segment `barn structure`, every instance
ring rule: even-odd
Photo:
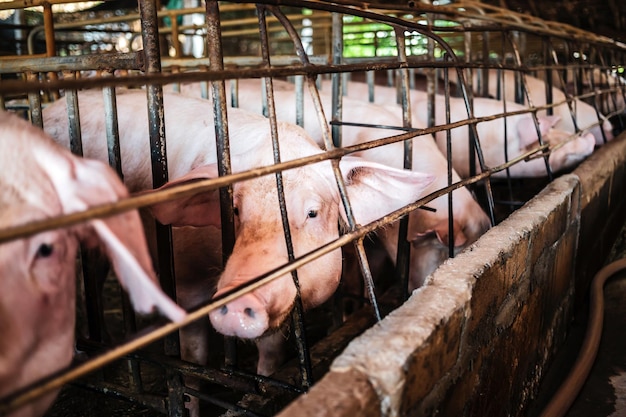
[[[210,0],[130,1],[9,0],[0,2],[0,106],[35,125],[76,154],[107,161],[129,188],[129,197],[37,221],[0,225],[0,247],[45,232],[140,209],[160,287],[189,314],[176,324],[159,317],[138,315],[105,264],[83,246],[78,257],[76,312],[76,350],[72,363],[60,363],[53,374],[18,382],[0,367],[0,415],[44,415],[19,413],[61,389],[45,416],[93,415],[468,416],[539,415],[572,362],[562,356],[587,309],[592,278],[615,255],[626,220],[626,139],[623,134],[626,93],[626,5],[614,0],[594,1],[425,1],[279,0],[218,2]],[[338,270],[329,259],[340,252]]]

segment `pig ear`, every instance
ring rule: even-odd
[[[347,188],[349,197],[353,208],[356,221],[361,224],[366,224],[378,219],[406,205],[414,202],[424,195],[423,191],[436,179],[434,175],[407,170],[392,168],[385,165],[367,161],[359,157],[346,156],[340,161],[340,166]],[[345,217],[345,210],[340,210],[341,214]]]
[[[138,213],[134,211],[130,211],[103,219],[90,220],[89,224],[103,243],[121,284],[128,292],[134,307],[139,313],[149,313],[156,309],[173,321],[181,321],[187,314],[163,293],[157,283]],[[127,196],[127,191],[118,177],[107,165],[98,161],[78,158],[68,153],[67,158],[62,158],[56,153],[35,149],[34,153],[42,169],[46,172],[56,191],[65,214],[87,209],[92,206],[113,202]],[[88,228],[79,228],[80,238],[89,238]]]
[[[157,204],[149,207],[152,213],[157,220],[163,224],[171,224],[174,226],[194,226],[198,227],[211,225],[217,227],[221,226],[219,206],[219,194],[217,190],[210,191]],[[189,183],[199,180],[215,178],[218,176],[217,165],[212,164],[195,168],[187,174],[160,187],[159,190],[168,189],[178,185]]]
[[[532,145],[536,145],[538,141],[538,137],[535,125],[531,115],[522,115],[517,124],[518,135],[520,139],[520,151]],[[547,134],[552,127],[560,120],[560,116],[546,115],[537,116],[538,123],[542,137]]]

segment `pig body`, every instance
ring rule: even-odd
[[[507,117],[507,140],[509,160],[532,148],[539,145],[535,127],[530,114]],[[505,163],[504,121],[489,121],[480,123],[477,127],[487,165],[491,167]],[[571,167],[586,158],[593,150],[591,133],[587,133],[573,139],[566,144],[553,150],[549,158],[550,167],[554,172]],[[468,160],[469,144],[468,127],[452,129],[455,147],[461,147],[453,151],[453,166],[464,177],[469,176],[469,164]],[[543,140],[553,146],[560,145],[569,138],[570,134],[558,128],[560,120],[559,116],[549,116],[538,116]],[[425,126],[427,122],[427,107],[426,94],[422,91],[411,90],[410,95],[412,116],[416,126]],[[542,159],[518,163],[509,170],[511,177],[535,177],[548,175]],[[488,116],[504,112],[503,101],[486,98],[475,98],[474,103],[474,116],[479,117]],[[374,97],[376,103],[389,105],[396,102],[396,89],[391,87],[376,86]],[[468,117],[463,98],[450,98],[451,123]],[[366,83],[349,82],[347,86],[348,97],[364,97],[368,94]],[[445,96],[435,95],[436,107],[435,124],[445,124]],[[445,132],[436,133],[437,143],[442,153],[446,154]],[[527,107],[507,101],[507,112],[522,111]],[[504,171],[494,176],[505,176]]]
[[[523,153],[538,146],[538,137],[532,116],[528,113],[477,123],[476,126],[486,166],[494,167],[504,163],[507,159],[510,160]],[[562,145],[550,153],[549,162],[552,171],[556,172],[574,166],[592,153],[596,140],[590,133],[582,134],[567,142],[570,133],[553,128],[559,117],[538,116],[543,141],[553,146]],[[465,126],[451,129],[453,167],[463,177],[470,176],[469,163],[469,128]],[[518,163],[509,168],[510,176],[515,177],[536,177],[548,175],[543,157]],[[485,117],[503,112],[502,101],[486,98],[474,98],[474,117]],[[460,98],[450,98],[451,123],[467,118],[464,100]],[[445,124],[445,103],[443,97],[436,99],[436,124]],[[443,153],[447,153],[446,138],[446,131],[436,133],[436,141],[439,148]],[[507,111],[511,112],[526,110],[525,106],[514,103],[507,103]],[[506,170],[493,174],[497,177],[506,177]],[[417,114],[425,119],[426,115],[418,110]],[[506,122],[506,147],[504,132]],[[504,155],[506,148],[508,155]]]
[[[611,93],[602,94],[598,98],[594,97],[588,100],[595,101],[597,100],[600,106],[600,110],[605,113],[616,111],[620,113],[626,112],[626,106],[624,100],[624,90],[626,87],[626,80],[620,76],[607,71],[603,71],[598,68],[584,69],[581,76],[577,70],[570,69],[565,72],[553,70],[549,73],[554,87],[564,91],[571,95],[575,94],[578,86],[578,94],[583,94],[603,89],[612,89]],[[537,77],[545,81],[546,75],[546,71],[540,71]],[[591,83],[593,83],[593,91]]]
[[[134,306],[139,312],[148,313],[156,307],[171,319],[181,320],[185,313],[169,300],[157,286],[138,215],[135,210],[105,219],[96,219],[73,227],[42,232],[30,237],[11,241],[0,245],[0,267],[2,271],[2,288],[0,292],[0,326],[2,333],[0,340],[0,398],[69,365],[73,354],[75,311],[75,260],[79,241],[92,245],[100,241],[111,260],[122,286],[128,289]],[[0,229],[86,209],[90,206],[116,201],[127,194],[121,182],[110,168],[100,162],[78,158],[56,144],[39,129],[9,113],[0,112],[0,165],[4,168],[0,181]],[[44,413],[56,396],[56,391],[43,396],[10,414],[12,416],[38,416]]]
[[[287,262],[287,257],[274,174],[234,184],[234,203],[237,213],[236,223],[237,235],[233,251],[217,283],[217,296]],[[295,256],[300,256],[338,237],[337,222],[343,210],[329,160],[283,172],[283,179]],[[165,93],[166,136],[170,182],[166,187],[202,178],[217,177],[215,134],[211,102]],[[354,157],[344,157],[340,164],[358,223],[367,223],[417,199],[433,178],[429,175],[395,169]],[[223,334],[250,339],[273,335],[291,311],[296,292],[291,276],[287,274],[211,313],[210,318],[215,328]],[[118,93],[117,101],[120,119],[122,165],[126,182],[132,191],[151,189],[145,91],[127,91]],[[268,119],[239,109],[228,109],[228,115],[232,168],[235,173],[256,167],[274,164]],[[158,205],[152,208],[155,215],[161,222],[175,226],[220,227],[217,190],[196,197]],[[298,269],[298,274],[304,308],[311,308],[325,301],[336,290],[341,272],[341,255],[338,249]],[[106,159],[101,93],[87,92],[79,95],[85,154],[100,159]],[[283,161],[321,153],[321,149],[297,126],[279,123],[280,153]],[[67,126],[64,103],[58,103],[44,110],[44,125],[57,139],[67,143]],[[204,257],[176,250],[177,261],[189,265],[188,270],[209,270]],[[209,298],[212,288],[204,288],[201,294],[182,293],[202,299]],[[188,351],[194,356],[207,346],[194,346]],[[257,368],[260,373],[269,374],[274,370]],[[261,367],[270,362],[261,357]]]
[[[598,116],[594,107],[575,98],[573,104],[578,130],[589,130],[593,135],[598,146],[604,143],[603,131],[607,141],[613,137],[613,126],[604,116],[600,115],[600,124],[592,127],[591,126],[598,123]],[[490,69],[489,74],[488,92],[491,96],[503,100],[514,101],[515,95],[515,72],[504,70],[504,89],[498,87],[498,70]],[[546,105],[546,85],[544,81],[530,75],[526,75],[530,98],[532,105],[537,107]],[[567,103],[563,103],[553,108],[553,115],[561,118],[553,128],[571,133],[577,132]],[[552,91],[552,102],[557,103],[566,100],[565,92],[553,86]],[[478,71],[473,71],[473,78],[472,85],[476,88],[478,80]],[[454,83],[457,78],[456,71],[449,71],[450,81]],[[547,111],[541,110],[537,115],[546,115]],[[528,104],[528,99],[524,95],[524,104]]]

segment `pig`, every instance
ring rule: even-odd
[[[287,262],[287,255],[278,203],[275,176],[269,175],[233,184],[236,214],[236,240],[232,253],[217,280],[215,297]],[[282,172],[295,256],[300,256],[338,238],[338,217],[345,216],[329,160]],[[165,188],[217,175],[217,160],[212,105],[210,101],[164,93],[168,164],[170,181]],[[289,273],[208,314],[210,321],[221,334],[247,339],[257,339],[260,352],[256,371],[267,376],[275,370],[276,362],[271,354],[275,344],[266,340],[277,340],[276,333],[293,307],[296,290]],[[392,168],[353,156],[341,158],[340,166],[357,222],[365,224],[418,199],[434,179],[433,175]],[[133,191],[150,190],[151,186],[147,124],[146,96],[144,91],[120,90],[117,95],[122,163],[126,185]],[[228,117],[232,167],[234,173],[273,163],[269,119],[240,109],[228,108]],[[190,227],[220,227],[217,191],[211,191],[192,197],[155,205],[151,210],[160,222],[173,225],[176,231],[188,232]],[[308,310],[327,300],[337,287],[341,271],[341,252],[335,250],[298,269],[303,307]],[[90,91],[79,94],[82,135],[85,155],[102,160],[107,159],[103,123],[102,93]],[[278,123],[281,159],[285,161],[323,153],[320,147],[299,127],[286,123]],[[61,143],[68,145],[65,103],[61,100],[43,110],[44,128]],[[189,271],[207,271],[215,266],[206,264],[206,258],[191,254],[183,248],[175,248],[175,266],[186,264]],[[182,349],[187,359],[201,364],[207,341],[198,340],[196,345]],[[178,292],[179,304],[188,305],[181,297],[195,297],[195,302],[208,299],[214,289],[206,287],[199,293]]]
[[[477,123],[476,127],[485,163],[489,168],[505,163],[505,148],[504,123],[506,123],[506,146],[509,160],[538,146],[538,136],[531,113],[525,113]],[[583,133],[568,141],[571,134],[555,128],[560,118],[556,116],[537,116],[541,134],[544,142],[550,144],[553,149],[549,156],[550,169],[555,173],[574,166],[593,152],[596,140],[591,133]],[[451,129],[452,143],[452,161],[455,169],[463,179],[470,176],[469,153],[469,131],[467,126]],[[509,168],[509,174],[513,177],[522,178],[547,176],[547,173],[543,157],[515,164]],[[484,117],[503,113],[503,102],[488,98],[474,98],[474,117]],[[451,123],[468,118],[463,98],[450,98]],[[445,102],[443,97],[437,97],[436,102],[436,124],[445,124]],[[442,153],[447,154],[446,131],[436,133],[436,143]],[[525,106],[511,102],[506,102],[506,111],[513,112],[528,110]],[[492,175],[495,177],[506,177],[506,171],[500,171]],[[425,120],[425,114],[418,110],[416,113]]]
[[[603,132],[607,140],[613,139],[613,127],[610,121],[600,114],[600,124],[592,127],[591,126],[598,123],[598,116],[594,107],[575,98],[573,105],[578,129],[584,131],[588,129],[593,135],[597,145],[602,145],[604,141]],[[515,97],[515,75],[513,71],[504,71],[504,83],[505,89],[502,94],[498,94],[498,71],[492,68],[489,72],[488,90],[491,97],[509,101],[513,101]],[[546,105],[546,86],[544,81],[530,75],[526,75],[530,98],[533,106],[537,107]],[[567,103],[563,103],[553,108],[553,115],[560,117],[553,128],[571,133],[577,133]],[[556,103],[564,101],[566,97],[563,91],[553,86],[552,93],[552,102]],[[473,75],[472,86],[476,88],[478,80],[478,71],[474,70]],[[449,71],[450,81],[457,82],[457,76],[456,71]],[[547,115],[546,110],[538,111],[538,115]],[[524,104],[528,104],[527,98],[524,94]]]
[[[75,263],[79,242],[94,246],[100,242],[111,260],[120,283],[129,292],[134,308],[141,313],[149,313],[156,309],[171,320],[182,321],[186,313],[162,293],[156,281],[139,218],[135,210],[103,219],[95,219],[67,228],[47,230],[30,236],[0,244],[0,264],[2,279],[0,294],[0,398],[70,365],[73,357],[75,312]],[[38,128],[8,112],[0,111],[0,161],[3,171],[0,181],[0,229],[84,210],[92,206],[116,201],[127,196],[127,191],[114,172],[102,162],[78,158],[56,144]],[[59,392],[55,391],[44,395],[9,414],[13,417],[42,416]]]
[[[582,76],[573,70],[568,70],[564,79],[556,69],[550,72],[554,86],[566,92],[571,95],[578,94],[586,94],[590,92],[596,93],[600,90],[610,90],[610,92],[605,92],[586,99],[589,103],[597,103],[601,112],[605,114],[615,112],[617,117],[626,114],[625,94],[626,80],[617,74],[607,71],[603,71],[598,68],[591,69],[583,69]],[[619,132],[616,125],[617,123],[613,123],[614,130],[613,133],[614,137]],[[538,75],[545,77],[545,72],[541,71]]]
[[[561,116],[540,115],[538,119],[543,139],[553,147],[560,146],[550,154],[550,166],[555,172],[572,167],[580,162],[593,151],[590,140],[592,133],[585,133],[562,146],[572,134],[557,128]],[[512,135],[509,139],[509,145],[513,146],[519,143],[519,148],[510,147],[510,159],[538,145],[538,138],[532,117],[529,113],[524,115],[509,117],[516,129],[508,130]],[[488,165],[495,166],[504,162],[504,139],[497,136],[497,132],[504,132],[503,128],[498,128],[495,121],[489,121],[483,126],[479,125],[482,150],[488,154]],[[423,126],[427,124],[426,93],[422,91],[410,90],[411,110],[414,125]],[[547,175],[543,161],[537,160],[518,164],[508,171],[512,177],[538,177]],[[502,113],[504,108],[502,101],[486,98],[476,98],[474,104],[474,116],[479,117]],[[396,89],[391,87],[376,86],[374,97],[376,103],[392,105],[396,99]],[[450,103],[451,122],[458,121],[468,117],[463,98],[451,98]],[[347,88],[348,97],[365,97],[367,93],[367,83],[349,82]],[[445,124],[445,115],[444,110],[445,96],[436,95],[436,124]],[[465,177],[469,177],[469,162],[462,164],[458,161],[468,154],[461,151],[452,156],[456,159],[454,166]],[[457,137],[462,136],[465,144],[463,149],[468,149],[467,128],[453,129]],[[507,101],[507,111],[524,111],[527,107]],[[437,143],[442,152],[447,152],[443,133],[437,133]],[[502,176],[506,174],[502,172],[494,176]],[[457,164],[462,165],[461,169],[457,168]]]
[[[408,239],[414,249],[411,256],[409,292],[424,284],[425,279],[449,256],[448,242],[449,232],[448,196],[441,196],[427,204],[436,212],[417,210],[409,214]],[[456,254],[477,240],[490,226],[489,218],[467,189],[463,187],[453,191],[453,244]],[[435,181],[424,191],[429,194],[448,185],[447,178],[447,161],[437,147],[430,134],[413,139],[413,169],[435,174]],[[350,122],[364,122],[375,125],[402,126],[399,108],[394,105],[396,112],[390,111],[389,106],[385,107],[355,99],[350,96],[343,99],[343,120]],[[359,152],[355,154],[369,160],[399,169],[403,169],[403,143],[397,142],[383,147]],[[278,119],[290,122],[295,122],[294,87],[289,82],[273,80]],[[394,131],[354,126],[343,126],[342,146],[351,146],[388,136]],[[239,100],[242,108],[257,112],[261,112],[260,80],[239,80]],[[304,115],[304,128],[319,145],[323,146],[322,128],[316,119],[315,112],[311,111],[313,104],[309,94],[305,92]],[[394,224],[378,232],[391,259],[395,262],[397,254],[398,224]],[[331,108],[331,95],[322,93],[320,97],[324,109],[327,113]],[[381,88],[383,92],[393,90],[393,94],[389,93],[386,99],[395,100],[395,89]],[[413,117],[413,127],[424,127],[418,118]],[[460,181],[459,175],[452,169],[452,182]],[[349,94],[352,84],[367,85],[360,83],[350,83]]]
[[[592,133],[584,133],[562,146],[560,145],[571,136],[569,132],[558,129],[559,116],[539,115],[538,119],[543,140],[553,147],[559,145],[550,155],[549,164],[554,173],[569,168],[577,164],[589,155],[593,150],[591,143]],[[538,138],[532,117],[529,113],[524,115],[510,117],[507,143],[509,160],[538,145]],[[487,165],[492,167],[504,163],[504,137],[498,133],[505,131],[499,126],[496,121],[478,123],[479,136]],[[453,151],[453,166],[463,177],[469,177],[469,163],[467,159],[469,144],[468,127],[452,129],[456,144],[463,142],[462,151]],[[427,97],[424,91],[411,90],[410,95],[413,124],[417,126],[425,126],[427,122]],[[543,160],[538,159],[517,164],[508,170],[512,177],[537,177],[546,176],[547,172]],[[486,98],[475,98],[474,103],[474,117],[480,117],[498,114],[504,111],[502,101]],[[391,87],[375,86],[375,103],[391,105],[396,102],[396,89]],[[463,98],[450,98],[451,121],[454,122],[468,118]],[[348,97],[367,97],[367,83],[349,82],[347,86]],[[436,95],[436,124],[445,124],[445,96]],[[442,153],[446,153],[445,131],[436,134],[438,146]],[[525,106],[506,101],[508,112],[528,110]],[[506,176],[505,172],[501,171],[493,176]]]

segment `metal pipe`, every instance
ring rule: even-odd
[[[292,279],[297,292],[292,316],[300,366],[302,386],[307,390],[312,384],[312,370],[310,354],[308,347],[303,315],[304,308],[302,302],[301,289],[296,269],[292,273]],[[264,84],[267,102],[263,104],[268,108],[271,133],[274,164],[281,162],[275,104],[273,93],[272,78],[264,78]],[[293,261],[295,257],[285,200],[282,176],[282,172],[275,173],[282,224],[289,261]],[[270,60],[269,39],[266,29],[265,8],[258,6],[259,29],[261,40],[261,48],[262,56],[266,66],[271,66]]]

